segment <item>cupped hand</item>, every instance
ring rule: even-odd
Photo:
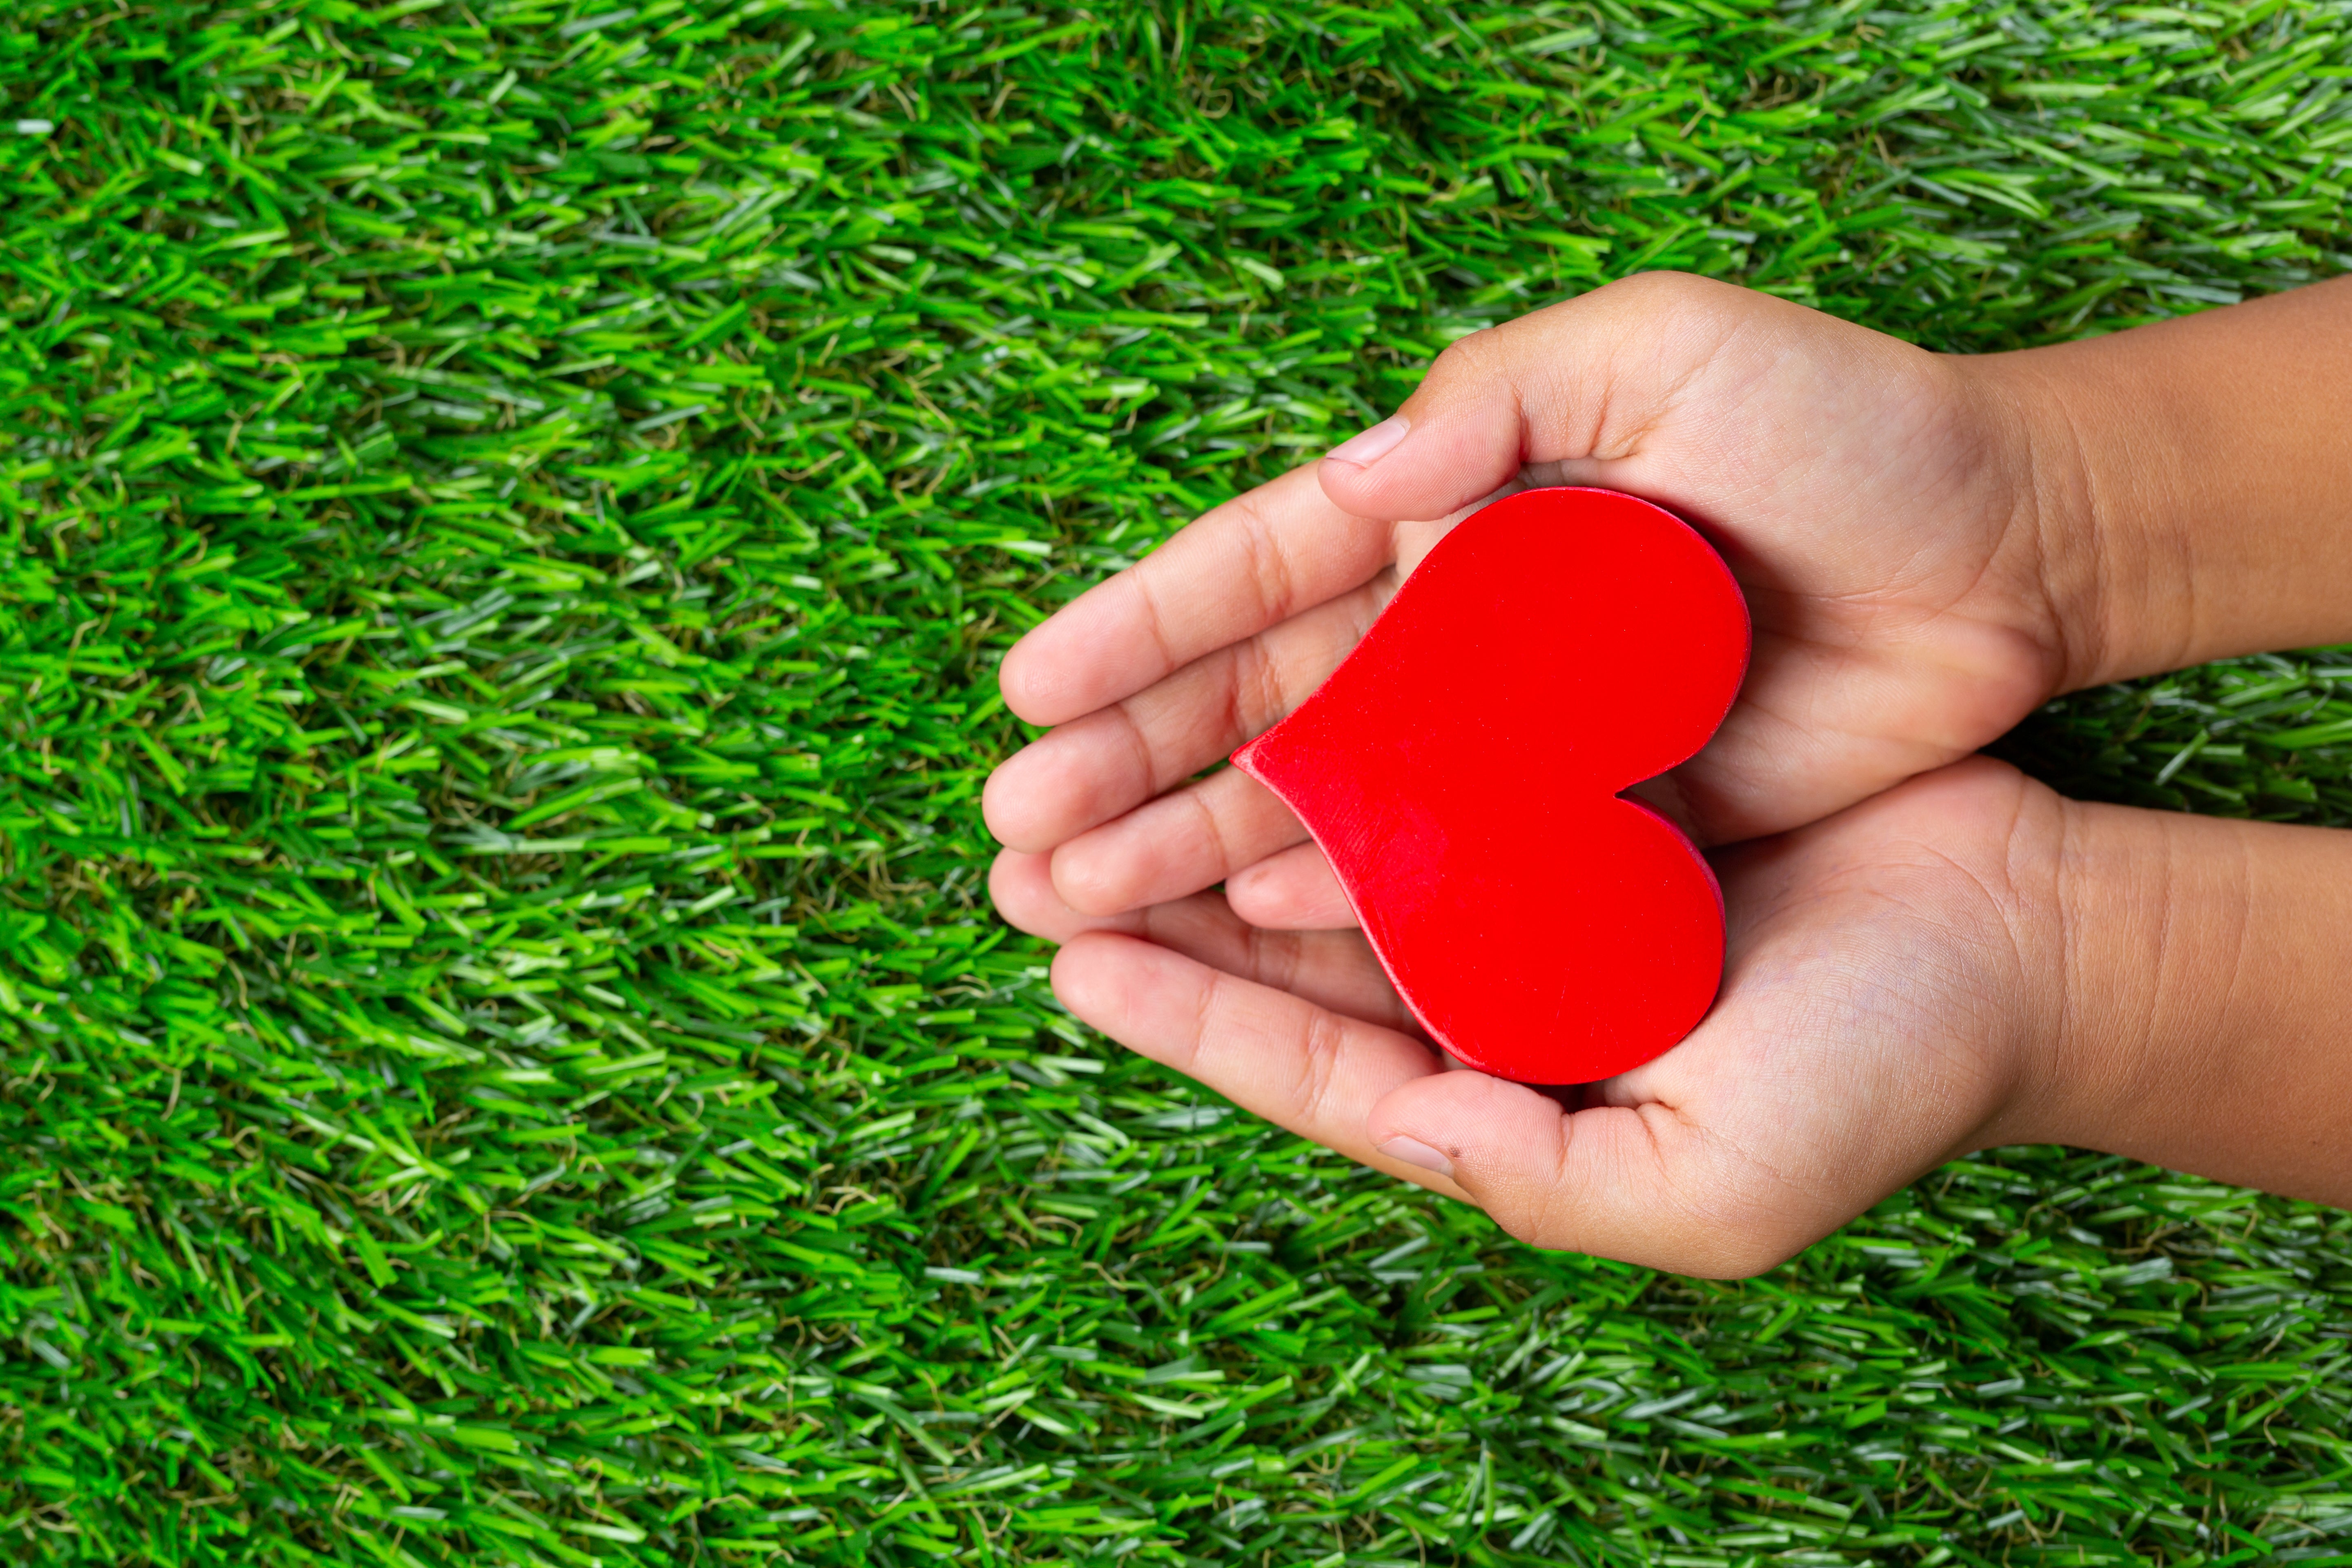
[[[1984,360],[1939,356],[1770,296],[1674,274],[1633,278],[1468,338],[1449,348],[1400,413],[1323,458],[1208,513],[1139,564],[1084,594],[1024,637],[1003,660],[1001,687],[1016,715],[1054,730],[998,769],[983,795],[988,826],[1012,850],[1047,857],[1052,885],[1070,909],[1097,916],[1171,902],[1306,839],[1305,827],[1262,786],[1229,769],[1195,776],[1300,702],[1354,646],[1401,580],[1444,531],[1496,492],[1525,484],[1600,485],[1656,500],[1703,529],[1742,582],[1756,627],[1752,666],[1738,703],[1707,749],[1643,793],[1705,843],[1725,843],[1800,826],[1976,750],[2074,679],[2083,657],[2068,644],[2068,600],[2084,590],[2050,458],[2050,422],[2030,416],[2029,383]]]
[[[1335,893],[1327,870],[1303,857],[1239,889],[1104,920],[1079,913],[1059,898],[1043,857],[1013,853],[999,859],[992,891],[1013,923],[1064,943],[1052,970],[1055,992],[1076,1016],[1121,1043],[1345,1155],[1478,1205],[1520,1239],[1691,1274],[1736,1277],[1771,1268],[1943,1161],[1978,1148],[2036,1137],[2058,1098],[2054,1047],[2067,973],[2058,889],[2069,809],[2053,793],[1998,762],[1972,759],[1916,779],[1810,827],[1717,854],[1729,925],[1724,990],[1711,1013],[1680,1045],[1642,1068],[1575,1091],[1547,1091],[1448,1067],[1419,1035],[1357,932],[1268,929],[1325,922]]]

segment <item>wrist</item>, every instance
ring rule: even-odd
[[[2101,1123],[2101,1108],[2119,1075],[2112,1038],[2097,1023],[2130,1002],[2111,993],[2131,972],[2111,962],[2107,942],[2116,933],[2103,901],[2117,893],[2111,881],[2116,857],[2102,821],[2040,784],[2018,776],[2016,806],[2001,852],[2000,877],[1979,876],[1984,886],[2000,889],[2007,952],[2014,967],[1994,992],[2009,1004],[1999,1016],[2000,1094],[1993,1109],[1969,1139],[1970,1149],[2024,1143],[2083,1142],[2085,1131]],[[2140,868],[2125,861],[2126,875],[2142,876]],[[2138,901],[2126,894],[2119,901],[2129,908]]]
[[[2344,1048],[2342,1021],[2352,1004],[2344,932],[2352,931],[2352,834],[2069,802],[2053,899],[2061,939],[2055,1004],[2045,1015],[2046,1044],[2013,1123],[2021,1139],[2094,1148],[2241,1184],[2342,1205],[2352,1200],[2352,1052]]]
[[[2201,931],[2219,913],[2206,889],[2179,887],[2182,868],[2170,839],[2173,824],[2194,819],[2061,799],[2046,878],[2044,921],[2053,938],[2046,951],[2030,1029],[2032,1041],[2014,1112],[2000,1131],[2018,1142],[2065,1143],[2110,1150],[2127,1139],[2133,1109],[2147,1100],[2151,1069],[2170,1058],[2179,998],[2171,977],[2187,950],[2202,947]]]
[[[2069,689],[2249,652],[2311,646],[2352,638],[2352,428],[2340,411],[2352,404],[2352,278],[2096,338],[1966,361],[2008,431],[2021,535],[2035,545]]]
[[[2143,461],[2116,470],[2116,451],[2167,447],[2131,428],[2135,416],[2111,378],[2084,374],[2085,362],[2046,350],[1974,356],[1962,362],[1985,405],[2010,482],[2013,534],[2032,563],[2025,577],[2040,598],[2048,645],[2057,650],[2050,696],[2179,664],[2193,601],[2179,571],[2179,552],[2163,547],[2149,499],[2164,488],[2159,470],[2168,452],[2147,451]]]

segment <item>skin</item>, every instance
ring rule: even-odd
[[[1768,1268],[1945,1158],[1995,1142],[2062,1140],[2336,1202],[2352,1201],[2337,1057],[2324,1042],[2348,989],[2326,952],[2341,837],[2072,805],[1970,753],[2057,691],[2230,654],[2352,636],[2352,279],[2079,344],[1977,358],[1936,356],[1764,295],[1664,274],[1627,280],[1455,344],[1392,421],[1205,517],[1137,566],[1075,600],[1007,655],[1001,680],[1013,711],[1052,730],[991,778],[983,809],[1006,849],[993,883],[1007,920],[1062,942],[1055,988],[1081,1018],[1332,1148],[1479,1203],[1527,1239],[1703,1274]],[[1732,937],[1723,996],[1698,1032],[1645,1068],[1561,1100],[1472,1073],[1443,1072],[1354,934],[1322,857],[1279,803],[1233,770],[1192,776],[1295,706],[1343,657],[1429,545],[1490,495],[1522,483],[1595,483],[1654,498],[1704,529],[1740,577],[1757,627],[1750,677],[1720,733],[1695,760],[1641,791],[1711,845],[1761,838],[1720,859]]]
[[[1631,1073],[1561,1093],[1449,1068],[1419,1034],[1356,932],[1254,928],[1214,892],[1124,917],[1089,918],[1059,902],[1041,856],[1005,855],[992,888],[1008,920],[1064,943],[1052,970],[1056,994],[1087,1023],[1277,1123],[1370,1165],[1478,1205],[1521,1239],[1690,1274],[1735,1278],[1771,1268],[1938,1163],[1978,1149],[2022,1142],[2074,1142],[2326,1203],[2352,1202],[2352,1060],[2339,1026],[2351,995],[2338,935],[2352,919],[2352,834],[2072,803],[2000,763],[1975,757],[1906,783],[1816,825],[1717,854],[1729,924],[1724,991],[1706,1020],[1676,1047]]]

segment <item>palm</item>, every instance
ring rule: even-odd
[[[1727,842],[1803,825],[1904,779],[1968,754],[2012,726],[2060,683],[2062,650],[2047,611],[2028,484],[2000,453],[2006,414],[1945,362],[1889,339],[1734,290],[1708,291],[1709,308],[1674,316],[1652,346],[1666,392],[1642,399],[1642,429],[1594,431],[1588,456],[1526,466],[1527,482],[1600,485],[1651,498],[1702,527],[1729,561],[1749,603],[1756,637],[1752,663],[1737,708],[1706,752],[1672,776],[1687,820],[1709,842]]]
[[[1467,341],[1431,376],[1437,410],[1414,427],[1422,442],[1367,471],[1299,469],[1208,515],[1137,567],[1079,598],[1007,656],[1003,685],[1016,713],[1059,728],[1001,768],[985,796],[990,826],[1013,848],[1050,855],[1053,884],[1072,908],[1103,915],[1184,898],[1305,840],[1305,827],[1264,788],[1231,771],[1193,776],[1295,707],[1343,658],[1423,553],[1499,485],[1592,483],[1658,500],[1707,531],[1744,584],[1756,626],[1755,655],[1740,699],[1713,743],[1649,794],[1706,842],[1727,842],[1801,825],[1969,752],[2009,727],[2059,682],[2062,650],[2050,632],[2026,476],[2000,455],[2013,449],[2005,410],[1942,361],[1873,333],[1742,290],[1680,280],[1601,293]],[[1495,393],[1567,334],[1576,369],[1542,390]],[[1500,400],[1507,430],[1475,399]]]
[[[2003,1107],[2033,1102],[2035,1018],[2057,959],[2012,934],[2035,925],[2014,918],[2050,895],[2062,803],[2004,765],[1975,760],[1918,780],[1807,829],[1729,853],[1721,862],[1730,932],[1724,993],[1706,1020],[1675,1049],[1629,1074],[1557,1097],[1468,1071],[1445,1072],[1352,931],[1269,931],[1246,926],[1214,893],[1106,921],[1082,917],[1057,899],[1042,857],[1010,852],[999,861],[994,890],[1013,922],[1067,944],[1053,972],[1057,991],[1080,1018],[1276,1121],[1355,1158],[1476,1202],[1522,1238],[1692,1273],[1740,1274],[1769,1268],[1946,1157],[2027,1132]],[[1379,1152],[1399,1131],[1444,1150],[1455,1179],[1425,1175]]]
[[[1615,1119],[1591,1130],[1615,1146],[1605,1162],[1641,1173],[1617,1189],[1614,1214],[1595,1214],[1585,1198],[1555,1189],[1525,1214],[1497,1216],[1532,1239],[1633,1257],[1652,1235],[1671,1238],[1672,1251],[1642,1259],[1692,1272],[1742,1274],[1770,1267],[1938,1163],[1976,1148],[2031,1136],[2006,1110],[2035,1074],[2038,1007],[2057,955],[2019,940],[2017,912],[2049,898],[2062,805],[2054,795],[2003,765],[1977,759],[1922,778],[1808,829],[1733,851],[1721,860],[1731,936],[1723,995],[1683,1047],[1588,1091],[1584,1101]]]

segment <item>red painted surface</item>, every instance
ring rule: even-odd
[[[1588,488],[1523,491],[1474,514],[1432,549],[1349,658],[1295,712],[1232,758],[1296,810],[1328,858],[1391,980],[1435,1039],[1461,1061],[1502,1078],[1543,1084],[1587,1083],[1630,1068],[1674,1046],[1703,1017],[1719,985],[1725,934],[1720,890],[1697,849],[1659,815],[1617,794],[1689,758],[1722,722],[1744,675],[1750,637],[1745,602],[1727,566],[1697,533],[1667,511],[1629,496]]]

